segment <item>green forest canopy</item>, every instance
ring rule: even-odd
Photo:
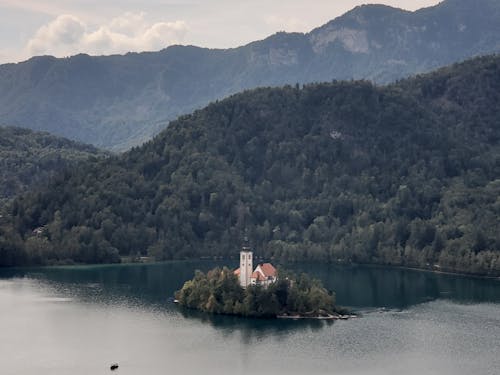
[[[226,255],[234,252],[245,228],[258,255],[289,261],[301,260],[355,262],[438,268],[451,271],[495,275],[500,273],[500,57],[480,58],[388,86],[379,87],[367,82],[336,82],[299,87],[265,88],[244,92],[180,118],[153,140],[121,156],[87,162],[76,170],[68,170],[54,179],[50,186],[27,193],[14,201],[0,237],[0,261],[5,265],[71,261],[84,263],[119,261],[119,255],[147,254],[159,260]],[[42,228],[39,234],[32,234],[35,228]]]
[[[106,155],[92,146],[86,145],[42,132],[37,132],[30,130],[13,127],[0,127],[0,206],[13,197],[25,192],[29,189],[37,189],[39,185],[46,185],[50,177],[60,172],[64,169],[74,165],[78,162],[93,157]]]

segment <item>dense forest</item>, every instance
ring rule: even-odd
[[[45,185],[50,177],[66,168],[93,157],[105,156],[106,154],[92,146],[82,144],[45,133],[12,127],[0,127],[0,206],[4,205],[6,201],[30,189],[38,189],[40,185]]]
[[[206,273],[197,270],[194,278],[186,282],[180,290],[176,292],[175,296],[181,306],[209,313],[245,316],[245,317],[274,318],[280,315],[288,315],[293,316],[298,315],[311,317],[326,316],[336,313],[335,302],[335,295],[327,291],[319,280],[310,278],[306,273],[297,276],[287,271],[280,271],[276,282],[265,288],[258,286],[250,286],[244,289],[239,285],[239,280],[229,268],[216,268]]]
[[[120,156],[91,161],[59,175],[49,187],[30,192],[14,200],[0,232],[0,260],[3,265],[73,261],[78,263],[119,261],[119,255],[147,254],[159,260],[234,254],[245,230],[258,255],[288,261],[354,262],[410,266],[489,275],[500,275],[500,57],[479,58],[425,75],[382,87],[366,82],[340,82],[258,89],[239,94],[178,119],[153,140]]]

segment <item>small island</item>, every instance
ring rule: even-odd
[[[290,272],[283,270],[277,270],[269,263],[259,264],[253,272],[252,262],[253,258],[252,252],[248,248],[244,247],[240,254],[240,267],[235,272],[226,267],[213,269],[206,273],[197,270],[193,279],[186,282],[180,290],[175,293],[175,300],[180,306],[208,313],[217,314],[235,315],[244,317],[265,318],[279,318],[302,319],[306,318],[323,319],[345,319],[349,317],[340,309],[335,306],[335,294],[325,289],[319,280],[310,278],[306,273],[297,276]]]

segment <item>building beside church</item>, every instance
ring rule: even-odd
[[[277,281],[277,272],[275,267],[270,263],[257,264],[257,268],[253,269],[253,253],[249,247],[245,245],[240,252],[240,267],[233,272],[239,277],[241,287],[245,288],[250,285],[257,285],[265,287]]]

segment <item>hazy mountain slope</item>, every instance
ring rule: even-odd
[[[266,39],[237,48],[224,50],[212,50],[188,46],[175,46],[156,53],[128,54],[124,56],[92,57],[81,55],[64,59],[45,57],[34,58],[24,63],[0,65],[0,116],[5,122],[19,126],[42,130],[102,147],[123,150],[141,143],[160,131],[169,120],[203,106],[209,102],[246,89],[261,86],[330,81],[334,79],[369,79],[379,83],[384,83],[481,54],[500,51],[500,1],[447,0],[439,5],[412,13],[384,6],[376,5],[358,7],[308,34],[279,33]]]
[[[45,133],[40,133],[25,129],[8,127],[0,127],[0,206],[9,199],[28,190],[39,189],[41,185],[46,185],[50,176],[60,172],[64,168],[70,167],[81,161],[86,160],[91,157],[106,155],[92,146],[81,144]]]
[[[245,229],[258,254],[285,260],[305,260],[359,262],[440,268],[455,271],[497,275],[500,271],[500,57],[478,59],[385,87],[378,87],[366,82],[343,82],[271,89],[259,89],[239,94],[178,119],[152,141],[121,156],[86,164],[77,170],[63,174],[49,187],[17,199],[12,208],[12,221],[2,230],[4,263],[69,259],[80,262],[118,261],[118,255],[144,253],[163,259],[232,254],[237,249]],[[33,237],[32,230],[44,226],[43,235]]]

